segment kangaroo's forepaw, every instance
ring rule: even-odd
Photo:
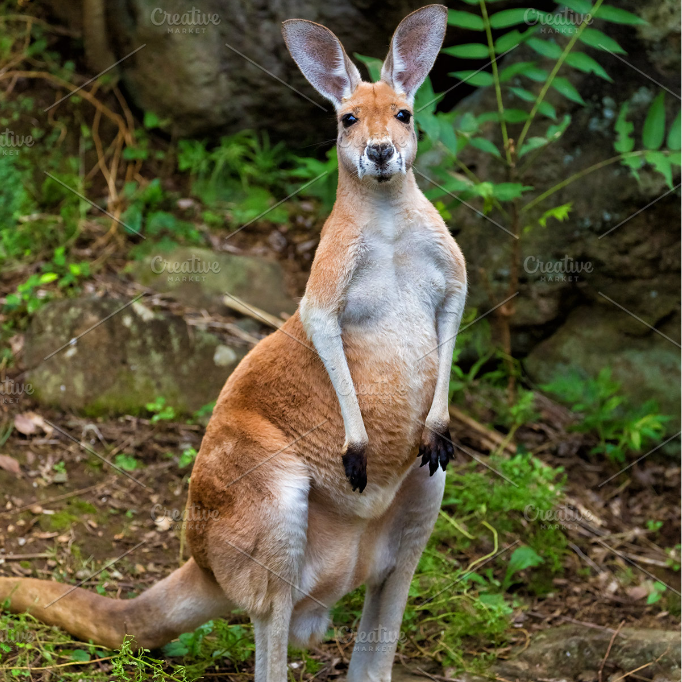
[[[366,446],[362,445],[349,445],[346,450],[342,458],[346,476],[350,482],[353,492],[357,489],[359,493],[363,492],[367,484],[367,476],[366,467],[367,463],[366,452]]]
[[[451,440],[448,425],[441,429],[433,429],[425,427],[419,449],[418,456],[422,458],[421,467],[429,464],[429,472],[432,477],[437,470],[439,465],[445,471],[447,464],[454,455],[454,446]]]

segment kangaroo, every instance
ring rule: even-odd
[[[114,600],[57,582],[1,577],[0,600],[8,598],[13,612],[28,611],[46,623],[59,625],[77,637],[116,649],[129,634],[139,647],[154,648],[236,608],[245,609],[253,622],[256,643],[255,682],[287,682],[287,642],[307,647],[324,637],[330,623],[329,610],[335,602],[360,585],[367,585],[358,638],[359,642],[379,642],[379,646],[355,646],[348,673],[349,682],[389,682],[410,582],[439,512],[445,481],[445,468],[454,450],[449,438],[448,387],[453,350],[467,294],[464,258],[436,209],[419,190],[412,169],[417,147],[413,116],[414,95],[435,62],[446,31],[447,8],[433,4],[408,15],[395,31],[378,83],[364,83],[333,32],[305,19],[284,21],[283,32],[288,49],[310,84],[335,105],[338,122],[338,189],[336,203],[323,229],[307,286],[297,312],[276,332],[262,340],[241,362],[221,391],[192,472],[188,504],[200,522],[189,521],[186,528],[191,560],[133,600]]]

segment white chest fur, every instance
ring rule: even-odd
[[[356,266],[348,288],[341,318],[343,333],[388,336],[400,339],[400,347],[413,345],[419,347],[435,337],[435,324],[436,310],[443,300],[446,287],[446,278],[442,268],[443,250],[435,230],[431,229],[419,213],[414,212],[409,215],[381,207],[374,211],[363,231]]]

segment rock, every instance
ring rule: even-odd
[[[510,665],[503,664],[495,667],[501,670],[506,667],[507,672],[529,680],[547,676],[557,679],[577,679],[583,672],[599,670],[611,640],[612,632],[571,625],[553,628],[537,635],[529,649]],[[659,673],[671,673],[680,669],[679,633],[646,629],[623,628],[613,644],[604,668],[605,675],[615,671],[630,672],[646,664],[651,664],[647,669],[647,678]],[[527,676],[521,677],[523,670]],[[499,671],[500,676],[506,675]]]
[[[489,672],[499,679],[516,680],[520,682],[534,682],[538,680],[576,682],[595,679],[604,659],[613,632],[571,625],[548,629],[534,636],[531,645],[516,658],[493,665]],[[614,679],[647,664],[646,677],[650,679],[659,674],[663,679],[680,680],[680,649],[678,632],[646,629],[623,628],[613,644],[604,668],[603,680],[607,680],[614,671],[618,672]],[[482,682],[489,678],[466,674],[457,678],[463,682]]]
[[[229,0],[196,0],[190,4],[177,0],[83,0],[65,3],[61,0],[49,0],[52,11],[73,30],[82,30],[92,74],[102,71],[143,45],[144,49],[122,61],[118,68],[136,108],[156,113],[161,119],[167,119],[174,135],[183,136],[236,132],[246,129],[267,130],[273,137],[303,144],[319,142],[334,135],[333,108],[305,80],[288,53],[281,34],[281,24],[285,19],[302,18],[326,25],[341,39],[349,55],[357,53],[382,59],[387,55],[391,34],[402,18],[430,0],[336,0],[332,2],[310,2],[306,0],[287,0],[250,2]],[[469,42],[471,32],[450,26],[446,45]],[[439,60],[435,77],[444,83],[455,60],[446,56]],[[506,0],[498,1],[495,9],[503,9],[515,3]]]
[[[575,308],[557,332],[534,348],[526,359],[525,367],[537,383],[549,382],[555,375],[576,369],[586,376],[595,376],[605,367],[612,368],[612,378],[621,382],[622,390],[636,407],[645,400],[652,399],[658,403],[662,413],[675,418],[668,427],[677,431],[679,427],[680,402],[679,391],[680,357],[679,349],[668,340],[655,334],[651,339],[644,326],[605,303],[601,306]],[[641,326],[632,328],[631,322]]]
[[[92,297],[58,301],[44,306],[33,317],[26,335],[25,361],[29,369],[29,379],[35,390],[34,396],[39,403],[92,415],[137,414],[144,412],[146,404],[161,397],[180,414],[190,414],[216,399],[226,379],[245,353],[244,349],[227,347],[214,335],[190,327],[179,317],[156,313],[137,302],[119,312],[125,301]],[[65,344],[70,344],[51,357],[44,359]],[[68,341],[84,334],[73,344]],[[108,321],[93,327],[109,316]]]
[[[277,316],[282,313],[291,314],[296,310],[297,304],[286,292],[284,273],[278,263],[259,257],[217,253],[204,248],[182,247],[169,252],[152,253],[145,260],[131,265],[131,272],[136,281],[156,291],[170,294],[178,301],[190,307],[205,309],[210,312],[224,312],[223,298],[226,293],[232,294],[249,304]]]

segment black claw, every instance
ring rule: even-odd
[[[365,446],[360,446],[350,445],[347,449],[342,458],[346,476],[350,483],[353,491],[363,492],[367,484],[366,461],[366,450]]]
[[[441,430],[436,431],[426,428],[423,435],[423,439],[419,448],[418,457],[422,457],[421,467],[425,466],[428,462],[430,475],[433,476],[440,466],[445,472],[448,462],[454,457],[454,446],[451,441],[448,426]]]

